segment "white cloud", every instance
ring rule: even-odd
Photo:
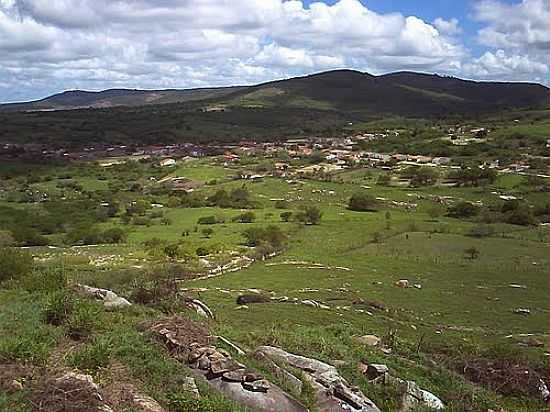
[[[251,83],[334,68],[350,67],[375,73],[404,69],[446,72],[459,75],[467,53],[456,37],[460,29],[459,21],[438,19],[432,24],[414,16],[405,16],[399,13],[384,14],[376,13],[358,0],[339,0],[329,5],[319,1],[307,6],[296,0],[0,0],[0,94],[0,101],[37,97],[68,88],[97,89],[111,87],[186,87]],[[17,85],[6,89],[1,84]]]
[[[533,80],[538,79],[550,73],[550,69],[547,64],[537,61],[532,61],[528,55],[507,54],[504,50],[497,50],[495,53],[487,52],[480,57],[472,62],[465,65],[464,70],[467,74],[480,78],[500,79],[520,81],[523,80]]]
[[[441,34],[453,36],[462,33],[462,29],[460,26],[458,19],[454,18],[450,19],[451,20],[446,20],[442,18],[436,18],[433,23],[438,30]]]
[[[501,0],[483,0],[475,4],[474,11],[474,17],[485,26],[478,33],[478,39],[479,43],[491,49],[465,66],[466,72],[473,76],[484,78],[497,78],[509,80],[524,80],[548,82],[550,61],[550,0],[523,0],[519,2],[510,4]]]

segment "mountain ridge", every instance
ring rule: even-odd
[[[436,117],[448,114],[464,114],[480,112],[493,112],[509,108],[540,107],[550,104],[550,89],[541,84],[529,82],[491,82],[460,79],[456,77],[406,71],[399,71],[378,76],[350,69],[340,69],[291,78],[271,81],[249,86],[237,86],[213,88],[145,90],[135,89],[110,89],[99,91],[70,90],[35,101],[0,105],[0,111],[43,111],[91,108],[106,108],[124,106],[145,106],[172,103],[186,103],[227,108],[236,107],[254,108],[297,107],[360,113],[398,115],[413,117]]]

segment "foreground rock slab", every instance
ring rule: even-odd
[[[348,382],[340,375],[335,367],[320,361],[313,359],[289,353],[279,348],[267,346],[260,346],[256,352],[274,361],[282,362],[302,371],[309,384],[314,388],[318,408],[320,412],[338,412],[342,411],[363,412],[380,412],[380,410],[373,402],[357,389],[350,386]]]
[[[210,386],[222,393],[227,397],[256,411],[265,412],[307,412],[307,408],[276,385],[266,380],[262,376],[251,370],[241,363],[233,359],[229,353],[222,349],[214,346],[213,338],[204,326],[194,321],[177,316],[173,316],[154,323],[148,328],[164,342],[174,355],[192,369],[196,377],[205,379]]]

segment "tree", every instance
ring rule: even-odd
[[[113,228],[105,230],[101,236],[103,238],[103,242],[105,243],[112,244],[117,244],[126,242],[127,236],[127,234],[123,229],[119,228]]]
[[[213,225],[218,223],[218,221],[216,217],[214,216],[206,216],[204,217],[200,217],[197,222],[200,225]]]
[[[314,206],[307,206],[298,212],[295,216],[296,220],[302,223],[309,225],[315,225],[319,224],[322,218],[322,213],[318,207]]]
[[[287,212],[282,212],[280,215],[281,220],[284,222],[289,222],[291,219],[293,215],[293,213],[289,211],[285,211]]]
[[[471,247],[464,250],[465,254],[468,255],[471,260],[474,260],[478,258],[480,254],[480,251],[475,247]]]
[[[353,211],[366,212],[373,212],[377,211],[377,200],[372,196],[368,194],[364,193],[357,193],[352,196],[349,201],[348,208]]]
[[[232,219],[234,222],[245,223],[252,223],[256,220],[256,216],[253,212],[249,211],[250,212],[245,212],[237,216],[236,216]]]
[[[450,217],[461,218],[468,218],[478,215],[480,210],[478,206],[470,202],[465,201],[461,201],[451,206],[448,210],[448,214]]]
[[[268,244],[274,248],[278,249],[282,248],[285,243],[287,239],[286,234],[277,226],[271,225],[265,228],[251,228],[242,233],[245,238],[247,246],[255,247],[263,243]]]

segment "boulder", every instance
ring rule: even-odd
[[[192,377],[186,377],[182,389],[190,398],[195,399],[199,399],[200,397],[200,393],[198,389],[194,378]]]
[[[127,299],[120,297],[115,293],[107,289],[103,289],[91,287],[86,285],[77,284],[76,289],[79,293],[85,296],[92,297],[103,301],[104,307],[108,310],[114,310],[123,308],[128,307],[132,305]]]
[[[344,378],[340,375],[335,367],[315,359],[305,357],[289,353],[279,348],[267,346],[262,346],[257,349],[257,353],[261,353],[265,356],[275,361],[278,361],[300,370],[304,373],[304,377],[313,388],[315,392],[316,405],[320,412],[342,412],[346,411],[359,412],[380,412],[376,405],[360,391],[352,388]]]
[[[404,288],[409,288],[410,284],[411,283],[407,280],[403,279],[402,280],[398,280],[395,284],[397,287]]]
[[[371,347],[376,347],[380,346],[381,342],[381,338],[375,335],[363,335],[365,336],[355,337],[354,336],[354,340],[359,344]]]

